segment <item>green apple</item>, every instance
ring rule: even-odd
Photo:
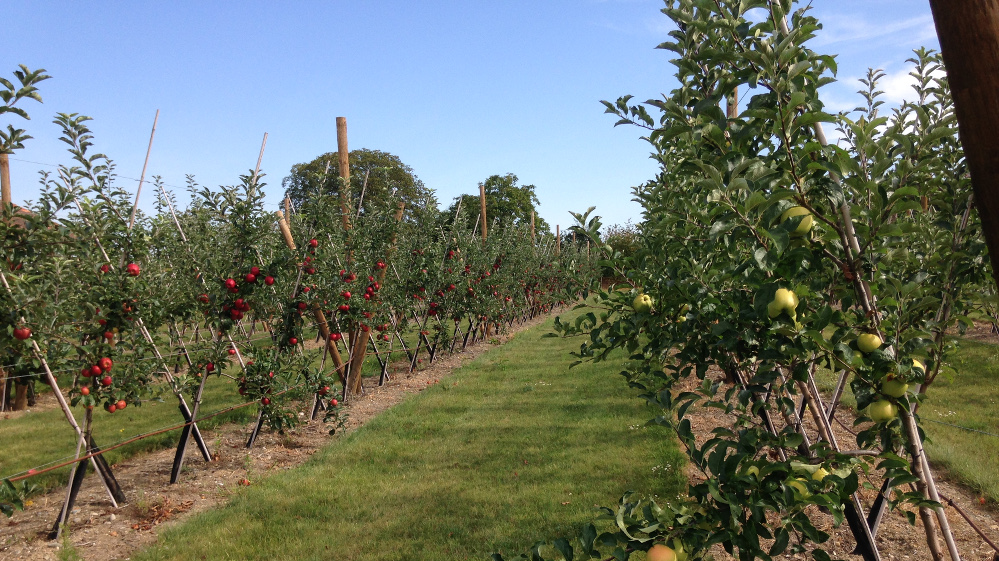
[[[858,336],[857,343],[859,350],[865,353],[869,353],[879,348],[882,344],[882,339],[877,334],[869,333],[865,333]]]
[[[635,311],[639,313],[647,313],[651,311],[653,303],[652,298],[646,294],[638,294],[632,302],[632,306]]]
[[[925,375],[925,365],[920,361],[914,358],[912,360],[912,367],[914,371],[921,375]]]
[[[808,490],[806,479],[800,478],[789,479],[785,483],[786,486],[794,490],[795,494],[801,496],[802,499],[810,497],[810,493]]]
[[[813,480],[820,481],[824,481],[825,477],[829,475],[828,471],[822,467],[820,467],[814,471],[811,476]]]
[[[898,416],[898,410],[895,404],[887,400],[879,399],[870,404],[868,408],[868,416],[876,423],[881,423],[890,421],[894,419]]]
[[[904,396],[908,389],[908,384],[896,379],[887,379],[882,383],[881,392],[884,395],[897,398]]]
[[[799,301],[796,295],[792,290],[781,288],[775,292],[774,299],[768,305],[768,316],[772,319],[785,312],[792,318],[796,318],[796,311]]]
[[[805,216],[791,234],[794,237],[802,237],[808,234],[812,227],[814,222],[814,218],[808,210],[799,206],[787,208],[781,216],[781,220],[785,221],[791,218],[799,216]]]
[[[689,304],[682,304],[679,309],[679,316],[676,320],[677,323],[682,323],[687,320],[686,315],[689,312],[690,308]]]

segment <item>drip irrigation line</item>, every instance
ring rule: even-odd
[[[999,434],[995,434],[977,429],[975,429],[958,425],[931,419],[923,418],[922,420],[952,427],[993,437],[999,438]]]

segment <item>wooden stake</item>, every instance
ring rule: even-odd
[[[737,85],[733,90],[732,94],[728,97],[727,112],[727,117],[730,119],[734,119],[738,117],[738,102],[739,98],[738,87]]]
[[[158,120],[159,111],[157,108],[156,112],[145,159],[137,190],[136,195],[128,225],[128,229],[131,230],[134,224],[138,204],[147,168]]]
[[[297,249],[289,226],[286,220],[283,211],[276,211],[279,228],[286,244],[293,252]]]
[[[483,245],[485,245],[487,238],[487,225],[486,202],[485,188],[483,183],[479,183],[481,211],[481,236],[483,241]]]
[[[347,201],[347,196],[350,186],[349,151],[348,147],[347,126],[345,117],[337,117],[336,119],[338,154],[339,158],[339,170],[340,176],[343,180],[339,193],[343,227],[346,232],[351,229],[349,217],[349,211]]]
[[[9,155],[5,153],[0,155],[0,201],[5,209],[7,205],[12,204],[11,195],[10,170],[9,163]]]
[[[319,332],[326,342],[327,349],[334,363],[335,368],[342,385],[346,388],[347,382],[344,371],[344,362],[335,341],[330,338],[331,334],[326,317],[318,303],[313,303],[313,313]]]
[[[531,234],[532,244],[536,242],[535,218],[535,211],[531,210]]]
[[[556,225],[556,255],[560,255],[561,242],[560,227],[559,225]]]

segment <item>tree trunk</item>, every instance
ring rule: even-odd
[[[28,403],[28,384],[16,384],[16,395],[13,410],[20,411],[27,409]]]
[[[929,0],[954,102],[960,137],[973,185],[976,206],[982,221],[984,234],[993,267],[993,275],[999,284],[999,156],[999,140],[994,132],[999,129],[999,4],[993,0]]]

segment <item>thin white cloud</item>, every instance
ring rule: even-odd
[[[819,18],[823,25],[823,29],[817,32],[813,45],[821,46],[844,43],[863,43],[868,45],[874,42],[891,40],[903,34],[907,43],[923,43],[937,38],[932,16],[928,14],[897,21],[869,21],[853,16],[846,16],[842,14],[827,14]]]

